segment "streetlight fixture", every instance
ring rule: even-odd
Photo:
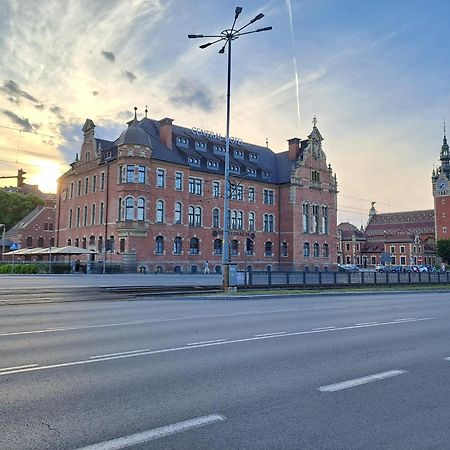
[[[230,105],[231,83],[231,43],[241,36],[271,30],[271,26],[250,31],[242,32],[245,28],[264,17],[264,14],[260,13],[243,26],[239,28],[235,28],[236,22],[243,9],[242,7],[236,7],[235,12],[234,20],[231,28],[223,30],[217,35],[190,34],[187,38],[212,38],[212,41],[198,46],[203,49],[220,42],[224,42],[223,46],[220,48],[219,53],[224,54],[227,47],[228,53],[227,76],[227,94],[226,117],[226,143],[225,156],[224,179],[225,188],[224,189],[224,212],[222,256],[223,274],[223,281],[224,289],[227,290],[229,286],[229,266],[230,260],[229,247],[228,228],[229,212],[228,214],[230,192],[229,179],[230,149]]]

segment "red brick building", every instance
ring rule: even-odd
[[[440,158],[441,164],[437,171],[433,170],[432,179],[432,189],[434,200],[436,239],[450,239],[450,190],[449,186],[450,174],[450,154],[445,131],[444,132],[443,144],[441,148]]]
[[[208,259],[210,269],[218,272],[221,268],[223,213],[225,141],[220,134],[193,127],[189,128],[174,125],[172,119],[152,120],[146,117],[139,121],[136,116],[114,142],[95,138],[95,124],[88,119],[83,127],[84,137],[80,155],[58,182],[56,246],[69,244],[97,250],[101,260],[109,250],[108,258],[124,263],[144,265],[151,271],[197,271]],[[290,138],[287,151],[280,153],[233,138],[230,145],[229,231],[231,261],[237,263],[240,269],[304,269],[311,270],[336,268],[336,208],[337,182],[322,147],[323,139],[315,122],[308,139]]]
[[[374,205],[370,210],[368,224],[363,232],[349,223],[343,223],[338,226],[339,245],[342,264],[352,263],[364,267],[372,268],[382,263],[382,255],[387,259],[386,263],[394,265],[436,265],[435,230],[434,224],[435,220],[434,210],[426,210],[377,214]]]

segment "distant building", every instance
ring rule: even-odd
[[[444,135],[440,155],[440,165],[435,171],[433,168],[432,179],[432,190],[434,199],[435,221],[435,228],[436,240],[441,239],[450,239],[450,189],[449,185],[450,175],[450,154],[446,134],[444,128]]]
[[[37,207],[10,229],[6,231],[6,237],[9,241],[20,245],[20,248],[30,248],[55,246],[55,226],[56,214],[54,200],[46,200],[45,205]]]
[[[108,258],[124,263],[144,265],[151,271],[200,271],[207,259],[212,271],[220,271],[222,255],[223,195],[227,192],[224,182],[225,140],[220,134],[195,127],[188,128],[174,125],[172,119],[152,120],[146,117],[140,120],[135,116],[117,139],[110,141],[95,138],[93,120],[86,120],[83,129],[84,136],[80,154],[67,172],[59,179],[57,196],[56,245],[73,245],[96,250],[99,254],[96,259],[103,259],[108,251]],[[308,139],[290,138],[287,152],[275,153],[269,148],[252,144],[233,138],[230,147],[230,196],[229,232],[231,260],[241,269],[254,270],[302,269],[311,270],[336,268],[336,207],[337,185],[336,178],[322,148],[323,139],[315,122]]]
[[[436,265],[435,230],[434,226],[435,220],[434,210],[426,210],[377,214],[374,205],[372,205],[367,226],[364,230],[359,230],[347,222],[338,225],[339,246],[341,250],[341,264],[356,264],[362,267],[374,267],[379,264],[385,263],[395,265]]]

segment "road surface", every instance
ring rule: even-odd
[[[62,303],[0,307],[0,448],[9,450],[22,449],[194,449],[448,449],[450,440],[450,299],[449,293],[407,293],[399,295],[394,294],[239,300],[150,300]]]

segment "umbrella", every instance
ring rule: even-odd
[[[71,255],[93,254],[96,253],[94,250],[90,250],[74,246],[65,246],[63,247],[58,247],[52,248],[51,252],[52,254]]]
[[[31,248],[33,249],[28,248],[24,248],[22,249],[16,250],[5,253],[3,254],[6,255],[22,255],[35,254],[39,254],[43,251],[47,250],[49,249],[37,248]]]

